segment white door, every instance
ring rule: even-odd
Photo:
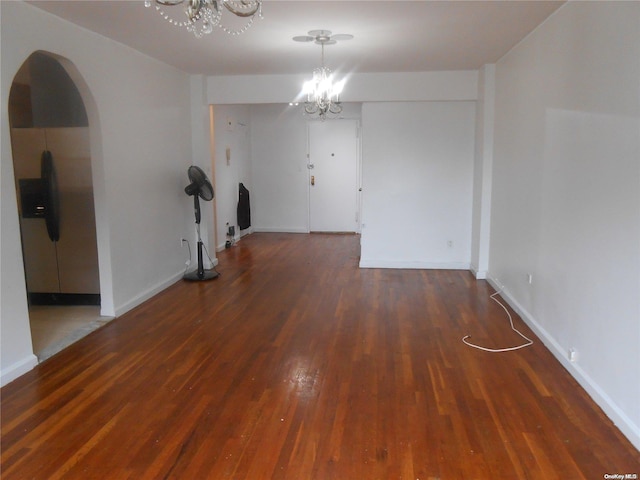
[[[323,122],[309,122],[309,164],[310,206],[310,232],[358,232],[359,203],[358,196],[358,125],[356,120],[328,120]]]

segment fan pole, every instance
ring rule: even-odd
[[[183,279],[189,281],[204,281],[213,279],[218,277],[218,273],[213,270],[205,270],[203,262],[203,244],[202,239],[198,238],[197,246],[197,250],[198,264],[197,269],[187,273],[184,275]]]
[[[198,267],[197,272],[198,278],[204,278],[205,270],[204,271],[203,252],[203,243],[200,236],[200,224],[197,225],[198,235],[197,251]]]
[[[198,262],[196,270],[189,272],[184,275],[183,279],[189,281],[203,281],[213,279],[218,277],[218,273],[213,270],[206,271],[204,268],[203,255],[203,251],[204,245],[201,239],[200,228],[200,209],[197,194],[194,198],[194,205],[196,221],[197,241],[197,258]]]
[[[203,260],[203,243],[200,239],[197,244],[197,250],[198,264],[197,271],[191,273],[196,273],[197,280],[203,280],[208,279],[212,277],[205,278],[206,273],[204,269]]]

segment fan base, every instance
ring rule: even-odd
[[[214,279],[218,277],[219,275],[217,272],[209,270],[204,272],[202,276],[199,275],[197,270],[186,273],[183,277],[184,280],[189,281],[205,281]]]

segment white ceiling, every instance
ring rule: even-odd
[[[466,1],[450,0],[428,1],[364,1],[263,0],[263,19],[257,19],[247,32],[239,36],[230,36],[218,28],[210,35],[197,39],[184,29],[169,24],[151,8],[145,8],[143,0],[77,0],[65,1],[48,0],[28,2],[62,18],[136,49],[188,73],[210,75],[306,74],[320,64],[320,45],[294,42],[292,37],[306,34],[309,30],[322,29],[354,35],[353,39],[325,47],[326,65],[333,70],[343,72],[410,72],[444,70],[475,70],[487,63],[494,63],[560,6],[563,1],[505,1]],[[230,15],[224,15],[230,25],[235,18]],[[165,7],[168,12],[182,7]],[[183,16],[180,10],[175,18]]]

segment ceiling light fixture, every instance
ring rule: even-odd
[[[237,35],[243,33],[252,25],[256,15],[262,19],[262,0],[145,0],[145,7],[151,7],[154,3],[156,11],[171,24],[180,27],[184,27],[198,38],[211,33],[216,25],[228,34]],[[247,18],[247,22],[239,28],[230,28],[221,24],[224,8],[237,17]],[[176,7],[184,4],[183,11],[186,18],[178,21],[168,14],[163,7]]]
[[[293,37],[293,41],[304,42],[308,42],[313,41],[321,46],[322,51],[321,56],[321,67],[314,70],[312,79],[306,82],[303,87],[303,94],[306,95],[305,112],[311,115],[318,114],[321,120],[325,120],[328,114],[338,114],[342,112],[342,106],[340,100],[340,96],[345,84],[345,79],[334,83],[334,79],[331,70],[324,66],[324,46],[334,44],[339,40],[350,40],[354,36],[347,34],[341,34],[331,35],[331,31],[325,30],[312,30],[305,36],[299,36]]]

